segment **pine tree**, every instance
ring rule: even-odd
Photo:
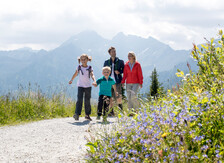
[[[150,90],[148,94],[147,95],[148,99],[151,99],[151,97],[154,97],[154,99],[158,97],[159,94],[163,94],[163,89],[162,84],[159,83],[158,79],[158,75],[155,67],[150,77],[151,77],[151,81]]]
[[[159,85],[156,68],[154,68],[154,70],[152,72],[151,79],[150,94],[151,96],[156,97],[158,94]]]

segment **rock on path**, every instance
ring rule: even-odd
[[[10,126],[0,127],[0,162],[17,162],[21,163],[36,162],[47,162],[51,163],[70,162],[85,162],[83,159],[87,147],[85,145],[87,142],[84,137],[94,133],[91,131],[96,131],[109,126],[109,129],[117,121],[116,118],[107,118],[111,122],[107,125],[102,125],[100,121],[96,121],[94,116],[93,121],[86,120],[82,117],[80,117],[80,121],[76,121],[72,118],[54,119],[41,121],[30,123],[24,125]]]

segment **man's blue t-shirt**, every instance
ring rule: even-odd
[[[104,76],[100,78],[96,81],[97,85],[100,85],[100,88],[99,95],[111,96],[110,97],[112,96],[111,90],[112,86],[113,85],[115,84],[114,78],[113,80],[109,75],[108,81]]]

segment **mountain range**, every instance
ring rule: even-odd
[[[175,79],[175,73],[177,68],[181,68],[185,71],[187,68],[186,63],[189,62],[196,70],[196,64],[190,56],[190,50],[174,50],[169,46],[151,37],[145,38],[133,35],[126,35],[122,33],[119,33],[110,40],[104,38],[95,32],[93,31],[84,31],[71,37],[56,48],[48,51],[44,50],[33,50],[30,48],[25,48],[8,51],[0,51],[0,94],[4,93],[10,90],[17,90],[19,84],[27,87],[29,83],[39,85],[42,90],[44,91],[52,89],[66,89],[70,90],[71,96],[76,96],[76,90],[77,92],[76,84],[77,78],[72,85],[68,85],[68,81],[70,80],[78,65],[77,57],[84,53],[92,56],[92,62],[89,63],[93,68],[96,78],[101,77],[101,70],[105,60],[110,57],[107,51],[112,45],[116,48],[117,56],[118,57],[126,62],[129,50],[135,52],[136,56],[142,67],[144,78],[144,83],[142,92],[147,92],[150,84],[150,75],[155,66],[159,75],[159,80],[166,87],[173,85],[172,79]],[[93,88],[93,96],[97,95],[98,88]],[[179,81],[176,78],[174,82]]]

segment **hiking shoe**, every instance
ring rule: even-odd
[[[75,114],[74,116],[73,114],[73,118],[78,121],[79,119],[79,115]]]
[[[98,115],[96,119],[96,120],[100,120],[100,116]]]
[[[85,118],[86,119],[90,121],[92,121],[92,120],[89,115],[86,115]]]

